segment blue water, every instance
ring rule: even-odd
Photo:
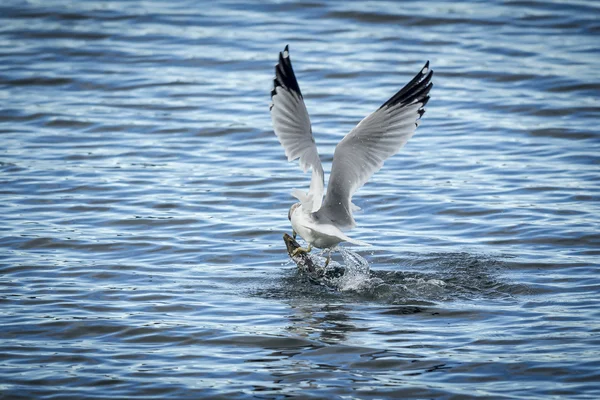
[[[0,398],[458,398],[473,397],[525,399],[600,398],[600,68],[600,5],[593,2],[504,1],[486,2],[307,2],[6,1],[0,7]],[[346,248],[368,262],[369,273],[354,274],[337,288],[310,283],[288,258],[281,234],[292,231],[287,218],[293,188],[307,188],[310,177],[287,159],[272,130],[269,112],[270,93],[277,54],[288,43],[326,172],[330,169],[335,144],[362,118],[379,107],[430,60],[435,73],[431,99],[417,133],[353,199],[364,211],[355,215],[358,226],[351,235],[374,246]],[[333,260],[346,264],[339,252]]]

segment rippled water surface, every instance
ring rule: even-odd
[[[0,316],[0,398],[465,398],[600,398],[600,183],[600,7],[594,2],[513,1],[499,2],[306,2],[10,1],[0,4]],[[287,256],[281,234],[292,231],[287,218],[291,189],[308,187],[309,176],[288,162],[272,130],[269,109],[274,63],[288,43],[327,172],[335,145],[363,116],[378,108],[429,60],[435,72],[432,97],[416,135],[353,199],[361,208],[353,236],[374,245],[336,254],[334,260],[351,271],[338,286],[315,285],[305,278]]]

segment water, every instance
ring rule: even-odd
[[[417,2],[390,3],[302,2],[84,2],[8,0],[0,5],[0,199],[0,300],[0,393],[2,398],[410,398],[600,398],[600,279],[598,275],[600,248],[600,134],[599,5],[591,2]],[[288,42],[326,171],[330,168],[334,146],[361,118],[377,108],[430,60],[435,73],[432,98],[416,135],[354,198],[361,208],[353,236],[374,246],[351,249],[369,264],[337,288],[307,282],[287,256],[281,234],[291,231],[287,217],[291,189],[307,187],[309,176],[287,161],[270,127],[269,96],[277,54]],[[339,252],[333,260],[345,264]]]

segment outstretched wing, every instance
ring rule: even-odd
[[[341,229],[349,229],[355,226],[355,222],[353,218],[351,201],[353,194],[367,182],[373,174],[381,168],[385,160],[397,153],[414,133],[419,123],[419,119],[425,112],[424,107],[429,99],[429,93],[432,86],[431,80],[433,72],[429,68],[428,61],[420,72],[405,86],[386,102],[376,111],[367,116],[350,132],[340,142],[335,149],[333,163],[324,204],[319,213],[333,221]]]
[[[275,133],[284,149],[289,162],[299,158],[300,167],[306,172],[308,168],[312,168],[312,174],[310,188],[308,194],[295,189],[293,195],[299,199],[304,205],[303,209],[314,212],[321,208],[324,188],[324,176],[322,166],[312,132],[309,116],[297,81],[294,73],[289,55],[289,49],[287,45],[283,52],[279,52],[279,61],[275,68],[274,88],[271,93],[272,102],[270,110]]]

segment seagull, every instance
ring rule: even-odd
[[[288,214],[293,230],[293,238],[298,234],[308,243],[308,248],[298,247],[293,255],[303,252],[308,253],[314,247],[328,251],[325,267],[329,264],[332,252],[341,241],[363,246],[369,244],[349,237],[344,232],[356,227],[353,212],[361,209],[351,202],[353,194],[364,185],[374,173],[381,169],[385,160],[397,153],[414,134],[430,97],[433,71],[429,67],[429,60],[414,78],[375,111],[364,118],[336,146],[326,194],[324,200],[324,173],[313,135],[309,115],[291,63],[288,45],[279,54],[279,60],[275,68],[274,86],[271,95],[272,102],[270,108],[274,131],[285,152],[289,162],[299,159],[299,163],[304,172],[311,168],[311,180],[308,193],[295,188],[291,193],[299,202],[292,205]]]

